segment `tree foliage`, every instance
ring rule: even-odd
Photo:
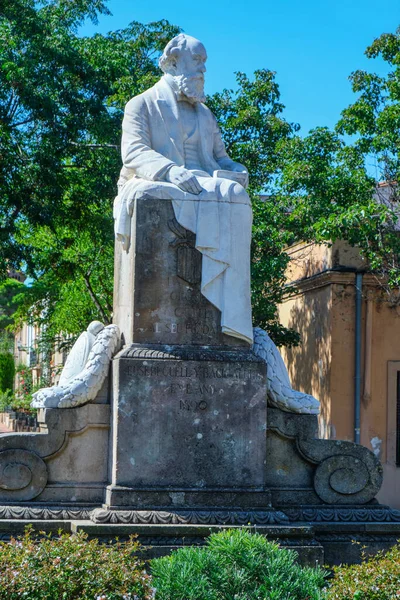
[[[0,392],[5,392],[13,389],[13,385],[15,372],[14,357],[10,352],[0,352]]]
[[[284,197],[278,203],[276,181],[282,170],[282,159],[280,148],[294,137],[299,128],[297,124],[288,123],[282,116],[284,107],[280,101],[280,94],[274,72],[265,69],[256,71],[252,80],[242,73],[237,74],[237,91],[227,90],[208,98],[208,104],[215,114],[220,125],[224,141],[229,155],[236,160],[246,165],[250,174],[249,192],[252,200],[253,211],[252,266],[252,299],[254,323],[267,328],[270,334],[277,343],[297,343],[299,337],[295,331],[285,329],[279,323],[275,306],[283,299],[285,275],[288,258],[284,251],[285,246],[291,241],[292,235],[285,225],[287,219],[288,207]]]
[[[156,60],[168,40],[180,30],[166,21],[143,25],[134,21],[124,30],[85,38],[78,35],[80,23],[108,12],[105,0],[3,0],[0,22],[0,272],[23,265],[33,284],[18,296],[17,324],[29,317],[45,323],[49,338],[61,331],[77,335],[93,318],[109,323],[112,313],[113,245],[112,206],[120,163],[119,143],[123,107],[128,99],[153,85],[160,75]],[[351,78],[353,89],[359,96],[355,103],[345,110],[335,132],[322,127],[301,138],[298,125],[286,121],[274,72],[266,69],[256,71],[252,79],[238,72],[236,90],[223,90],[206,100],[219,121],[228,152],[235,159],[246,164],[250,172],[250,193],[253,203],[252,292],[254,323],[267,328],[277,344],[297,344],[298,334],[280,326],[275,309],[285,293],[286,245],[300,240],[322,242],[344,239],[361,248],[372,270],[385,277],[391,286],[400,283],[399,243],[393,206],[374,197],[375,183],[365,164],[373,154],[382,169],[382,178],[397,182],[399,173],[400,121],[400,33],[381,36],[367,51],[367,56],[383,58],[392,69],[386,78],[357,71]],[[343,134],[356,134],[356,141],[349,143]]]
[[[0,283],[0,338],[6,333],[14,321],[13,316],[18,306],[18,296],[24,293],[26,288],[22,282],[12,278],[8,278],[1,282]]]
[[[61,331],[76,334],[86,327],[89,321],[96,318],[107,323],[111,320],[113,279],[113,231],[112,206],[120,163],[119,145],[123,106],[131,96],[139,93],[156,81],[158,74],[155,58],[167,42],[179,30],[164,21],[147,25],[133,23],[125,30],[87,38],[78,36],[77,29],[85,18],[96,20],[98,14],[106,12],[105,3],[99,0],[63,1],[7,0],[0,17],[0,154],[5,158],[0,165],[0,205],[3,237],[0,247],[0,268],[5,275],[7,267],[24,265],[33,282],[20,302],[16,317],[17,324],[29,317],[46,324],[46,334],[51,337]]]
[[[384,77],[361,71],[354,72],[350,78],[353,90],[358,96],[355,102],[344,110],[334,132],[320,126],[303,138],[295,136],[286,143],[283,149],[286,157],[282,164],[282,175],[278,183],[280,193],[289,201],[291,208],[286,227],[292,230],[298,239],[320,243],[342,239],[359,248],[368,269],[377,275],[382,285],[389,292],[391,302],[397,299],[396,289],[400,283],[400,250],[398,201],[399,197],[397,182],[400,174],[400,28],[396,34],[384,34],[367,49],[366,54],[369,58],[381,56],[392,70]],[[379,167],[379,179],[385,183],[385,187],[377,187],[377,181],[371,174],[371,160]]]
[[[353,91],[358,95],[357,101],[343,111],[342,116],[337,126],[338,133],[357,136],[350,150],[377,168],[377,179],[387,183],[387,188],[378,188],[373,207],[369,199],[369,211],[361,215],[360,246],[370,264],[372,270],[378,274],[383,282],[387,282],[389,293],[400,286],[400,271],[399,204],[400,196],[398,184],[400,180],[400,26],[395,33],[383,34],[368,47],[365,53],[369,59],[379,58],[385,62],[388,72],[385,76],[358,70],[350,76]]]

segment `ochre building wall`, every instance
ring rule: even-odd
[[[312,394],[321,401],[320,434],[326,438],[354,440],[355,327],[356,281],[356,271],[363,272],[365,266],[357,251],[341,241],[328,247],[304,244],[298,244],[288,250],[291,260],[288,270],[288,295],[279,308],[280,321],[286,326],[295,328],[302,336],[302,345],[296,348],[282,349],[282,354],[289,371],[293,387]],[[384,465],[384,483],[378,498],[381,502],[400,509],[400,468],[396,464],[397,400],[397,374],[400,370],[400,307],[393,303],[374,277],[364,273],[362,286],[361,351],[361,443],[375,452]]]

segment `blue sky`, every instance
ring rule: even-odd
[[[114,16],[102,17],[97,28],[88,23],[81,31],[85,35],[123,28],[134,20],[146,23],[164,18],[181,27],[185,32],[198,38],[205,44],[209,56],[206,77],[206,92],[211,93],[235,86],[234,71],[243,71],[250,76],[257,69],[266,68],[276,71],[282,100],[286,107],[285,118],[300,123],[303,133],[318,125],[334,126],[340,115],[340,111],[355,99],[347,76],[356,69],[373,70],[382,73],[387,70],[380,60],[368,60],[364,55],[365,48],[382,33],[393,32],[400,23],[400,0],[319,0],[277,0],[227,1],[153,0],[136,2],[132,0],[110,0],[108,5]]]

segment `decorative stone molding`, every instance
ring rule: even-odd
[[[378,505],[367,507],[353,507],[331,506],[327,507],[323,506],[313,506],[285,507],[285,513],[291,522],[309,522],[313,523],[332,522],[343,522],[347,523],[356,522],[356,523],[363,522],[381,522],[388,523],[386,522],[400,523],[400,511],[392,509],[389,507]]]
[[[225,349],[208,346],[168,346],[168,352],[165,345],[136,345],[134,344],[117,355],[116,358],[152,359],[169,360],[204,361],[235,362],[262,362],[254,353],[249,350],[244,350],[235,348],[234,350]]]
[[[46,465],[42,459],[35,453],[27,450],[19,449],[8,449],[0,452],[0,501],[27,501],[33,499],[39,495],[46,486],[48,474]]]
[[[15,520],[89,520],[92,509],[88,508],[57,507],[57,508],[45,506],[33,507],[29,506],[12,506],[4,505],[0,507],[0,520],[7,520],[5,519]]]
[[[383,473],[382,467],[379,461],[373,453],[365,447],[349,442],[330,440],[311,440],[297,439],[297,447],[306,459],[319,465],[314,473],[314,488],[319,497],[325,502],[331,504],[365,504],[374,498],[382,485]]]
[[[116,524],[184,524],[213,525],[217,524],[224,525],[243,525],[256,524],[260,525],[269,524],[288,524],[288,517],[282,512],[273,510],[261,511],[226,511],[222,510],[218,511],[155,511],[117,510],[95,509],[91,514],[91,519],[94,523],[103,524],[107,523]]]
[[[306,292],[317,289],[336,284],[354,286],[355,272],[353,269],[347,271],[343,269],[328,269],[308,277],[290,282],[285,285],[285,298],[295,298],[302,295]],[[369,286],[378,288],[380,284],[379,280],[374,275],[368,274],[364,274],[364,283]]]
[[[281,411],[272,408],[269,412],[268,429],[275,432],[282,438],[295,440],[297,450],[306,462],[315,465],[313,484],[315,492],[322,501],[333,505],[365,504],[373,499],[378,492],[382,484],[383,472],[380,462],[370,450],[363,446],[351,442],[334,440],[316,439],[316,417],[308,417],[304,415],[286,415]]]
[[[5,433],[0,436],[0,503],[7,505],[34,500],[45,505],[58,503],[57,510],[64,507],[66,503],[73,502],[81,504],[99,502],[102,496],[102,490],[95,489],[88,491],[83,490],[81,498],[76,493],[83,484],[82,463],[90,470],[91,482],[98,485],[106,485],[107,469],[106,453],[108,445],[108,433],[110,421],[110,405],[89,403],[80,407],[62,410],[45,408],[38,411],[39,432],[25,433]],[[72,477],[68,479],[65,465],[69,465],[70,471],[75,469],[82,479]],[[73,443],[77,435],[82,442],[78,445]],[[48,478],[52,484],[49,490]],[[60,489],[53,488],[59,484]],[[93,480],[94,473],[97,478]]]

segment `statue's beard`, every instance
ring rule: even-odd
[[[177,85],[179,92],[188,98],[189,101],[194,102],[205,102],[204,87],[204,76],[202,75],[189,76],[183,75],[179,76],[174,76],[174,79]]]

